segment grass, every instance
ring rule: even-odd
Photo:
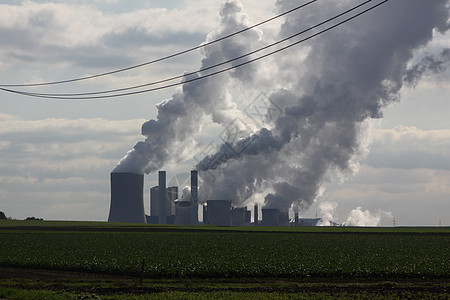
[[[117,299],[123,296],[139,299],[152,299],[157,296],[162,298],[205,299],[216,298],[231,299],[250,298],[254,299],[293,298],[323,299],[332,294],[336,298],[351,298],[356,295],[361,299],[378,298],[387,299],[408,298],[412,295],[419,295],[424,299],[448,299],[450,273],[450,227],[428,228],[339,228],[247,227],[239,228],[204,226],[181,227],[166,225],[125,224],[93,222],[23,221],[0,221],[0,267],[5,275],[0,284],[0,298],[23,299]],[[105,276],[120,276],[114,279],[105,279]],[[143,274],[141,269],[143,259],[145,263]],[[81,277],[69,272],[81,272]],[[139,285],[143,275],[143,286]]]
[[[259,226],[237,227],[232,227],[208,225],[186,226],[151,224],[119,223],[115,223],[91,221],[63,221],[15,220],[0,220],[0,230],[15,228],[20,229],[33,228],[37,229],[54,228],[76,228],[80,229],[87,228],[102,230],[103,229],[114,229],[147,230],[158,230],[165,229],[173,231],[186,231],[184,230],[197,231],[212,230],[217,231],[274,232],[307,232],[318,233],[322,232],[335,233],[339,232],[350,233],[416,233],[443,233],[450,234],[450,226],[436,227],[328,227],[324,226],[310,227],[271,227]]]

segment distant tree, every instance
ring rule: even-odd
[[[2,211],[0,211],[0,219],[7,219],[7,218],[4,212]]]
[[[24,220],[44,220],[42,218],[30,217],[28,217]]]

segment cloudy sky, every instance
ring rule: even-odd
[[[140,133],[142,123],[156,115],[156,105],[173,94],[176,88],[132,96],[91,101],[42,99],[0,92],[0,209],[12,218],[21,219],[31,216],[54,220],[106,220],[109,212],[109,174],[124,154],[143,138]],[[198,45],[220,25],[220,1],[177,0],[171,1],[98,0],[94,1],[2,1],[0,5],[0,84],[32,83],[67,79],[100,73],[141,63]],[[392,225],[394,216],[397,225],[450,225],[450,78],[450,69],[444,67],[436,74],[425,74],[419,82],[402,87],[397,102],[384,109],[384,118],[367,122],[363,138],[368,149],[359,158],[359,170],[355,175],[328,182],[325,191],[308,210],[301,212],[307,217],[329,213],[336,222],[358,222],[358,218],[386,226]],[[111,89],[142,84],[200,68],[203,52],[195,51],[169,61],[93,80],[58,86],[29,89],[38,92],[81,92]],[[275,1],[241,0],[250,25],[266,19],[277,13]],[[411,66],[427,55],[437,55],[446,47],[450,47],[450,34],[448,30],[445,34],[435,32],[432,41],[423,49],[417,50]],[[166,164],[169,179],[192,168],[201,151],[187,154],[185,159]],[[214,125],[204,127],[195,139],[199,149],[218,142],[222,129]],[[263,40],[272,41],[278,32],[280,23],[274,22],[260,28]],[[145,178],[145,206],[148,214],[148,188],[155,184],[155,176],[151,174]]]

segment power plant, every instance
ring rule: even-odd
[[[145,215],[143,194],[144,175],[129,173],[111,173],[111,201],[108,222],[117,222],[186,225],[195,225],[199,224],[198,212],[199,208],[198,195],[198,171],[192,169],[190,179],[191,183],[190,187],[186,187],[180,194],[178,186],[166,187],[166,171],[158,171],[158,185],[150,188],[150,215]],[[209,224],[219,226],[247,226],[251,225],[252,212],[245,207],[233,207],[232,200],[207,200],[202,208],[203,216],[203,224]],[[253,226],[317,226],[321,218],[309,219],[300,219],[297,212],[293,221],[291,222],[287,211],[281,211],[277,209],[264,207],[261,210],[263,219],[259,221],[259,207],[255,203],[253,214]]]

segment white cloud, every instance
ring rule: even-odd
[[[108,209],[109,189],[109,173],[114,167],[122,155],[140,138],[139,133],[140,126],[144,120],[109,121],[104,119],[51,119],[26,121],[12,115],[0,114],[0,138],[2,142],[0,146],[0,166],[2,170],[0,177],[0,208],[13,218],[24,218],[31,215],[49,219],[65,218],[82,220],[87,218],[93,220],[104,220],[104,216]],[[69,216],[66,208],[79,205],[79,210],[71,210]],[[92,211],[87,212],[80,208],[95,206]]]
[[[389,129],[374,129],[372,134],[373,142],[366,163],[372,166],[379,167],[404,168],[412,169],[413,168],[425,168],[450,170],[450,129],[430,130],[424,130],[411,126],[405,126],[399,125]]]

